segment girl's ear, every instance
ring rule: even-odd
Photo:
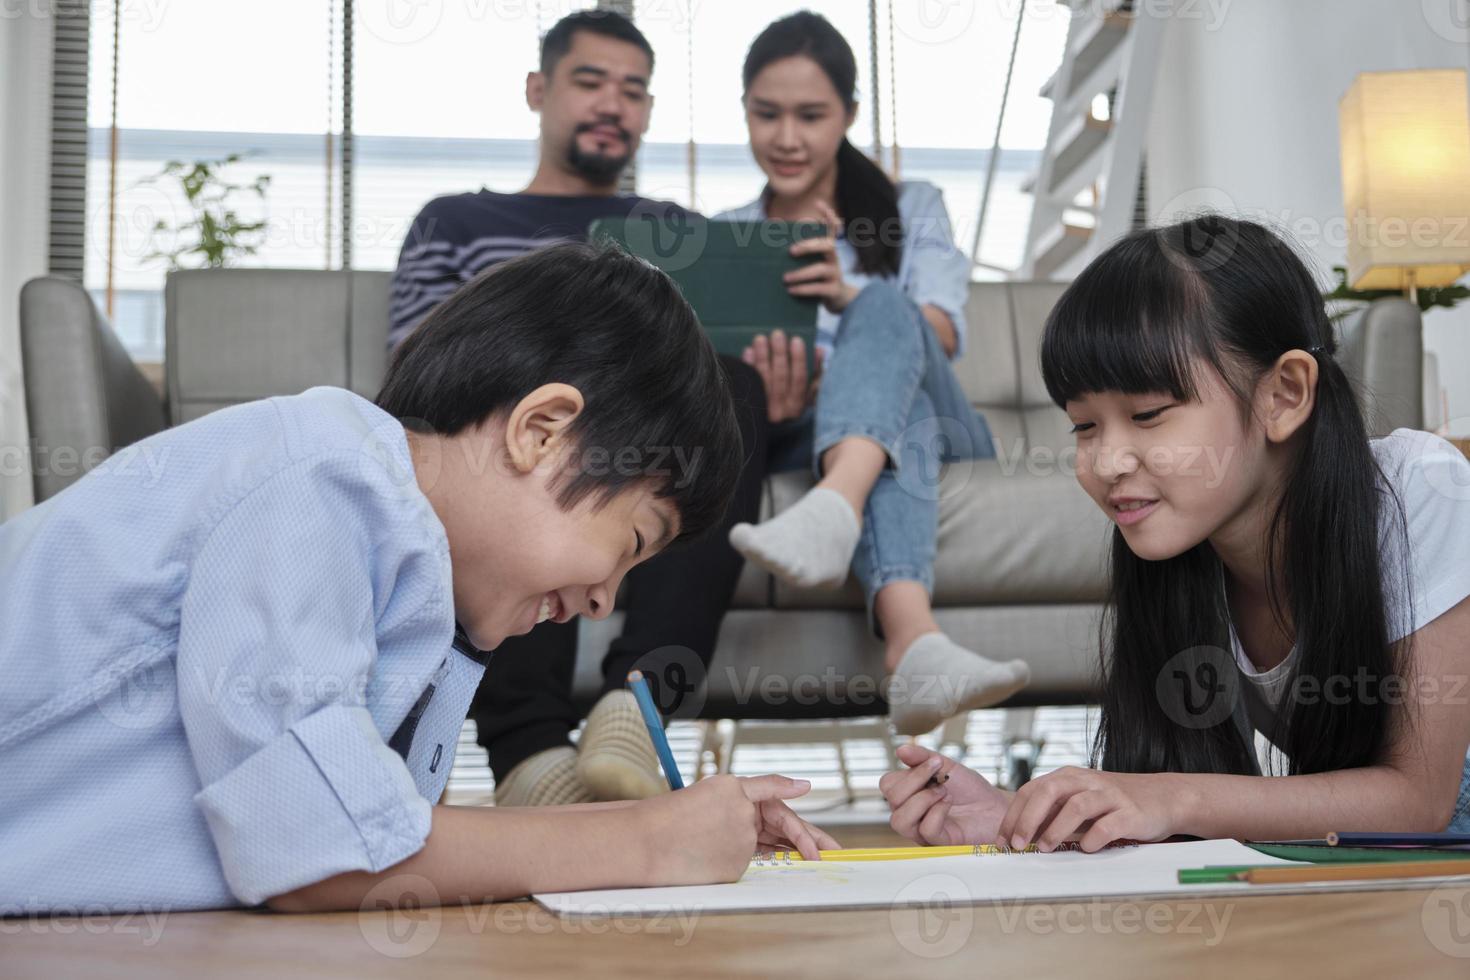
[[[845,130],[851,128],[855,121],[859,105],[855,100],[846,113],[845,126]]]
[[[1295,349],[1282,354],[1260,382],[1257,393],[1267,440],[1273,443],[1285,443],[1310,417],[1315,405],[1315,393],[1319,375],[1316,358],[1306,351]]]
[[[577,388],[563,383],[550,383],[537,388],[525,396],[509,413],[504,433],[506,452],[513,467],[521,474],[530,473],[544,461],[559,452],[566,442],[566,432],[585,406],[583,396]]]

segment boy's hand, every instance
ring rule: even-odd
[[[817,377],[809,382],[804,341],[799,337],[788,338],[783,331],[777,330],[768,335],[757,335],[742,354],[742,360],[756,369],[762,380],[765,390],[769,422],[777,423],[798,417],[814,401],[820,382],[823,357],[820,348],[816,353]]]
[[[997,839],[997,831],[1010,801],[1006,793],[994,787],[979,774],[955,761],[917,745],[904,745],[897,750],[899,760],[911,768],[887,773],[880,780],[879,786],[892,811],[890,826],[904,837],[924,845],[954,845],[991,842]],[[928,785],[936,777],[944,781],[935,786]]]
[[[1017,791],[997,829],[997,841],[1017,848],[1035,842],[1042,851],[1050,851],[1063,841],[1078,840],[1083,851],[1093,852],[1118,839],[1157,841],[1181,832],[1177,810],[1184,796],[1172,774],[1136,774],[1118,773],[1068,766],[1032,780]]]
[[[638,807],[648,810],[647,839],[656,857],[653,885],[696,884],[738,881],[758,848],[792,848],[811,860],[819,859],[818,849],[835,849],[840,846],[832,837],[798,817],[783,801],[806,794],[810,782],[774,775],[746,778],[722,775],[702,779],[688,788],[644,801]]]

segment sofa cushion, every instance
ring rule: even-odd
[[[1029,463],[1019,458],[956,462],[945,467],[939,488],[940,506],[934,601],[937,608],[1004,603],[1101,601],[1106,585],[1106,551],[1112,526],[1077,484],[1070,470],[1034,455]],[[804,589],[777,582],[772,587],[776,608],[863,608],[862,590],[851,575],[839,588]],[[778,474],[768,480],[771,491],[768,514],[788,507],[812,485],[810,475],[803,472]],[[762,605],[757,574],[744,597],[750,605]]]

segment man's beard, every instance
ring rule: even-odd
[[[572,170],[590,183],[600,186],[614,185],[630,161],[630,154],[612,156],[597,152],[588,153],[581,150],[578,143],[578,137],[584,132],[594,128],[593,124],[580,126],[575,130],[567,152],[567,161]],[[627,132],[619,127],[619,134],[625,146],[631,146],[631,139]]]

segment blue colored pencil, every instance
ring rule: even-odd
[[[1396,846],[1427,847],[1470,846],[1470,834],[1444,833],[1381,833],[1337,832],[1328,834],[1326,839],[1328,844],[1334,846]]]
[[[636,670],[629,673],[626,684],[632,691],[638,704],[660,763],[671,789],[676,790],[684,788],[684,784],[672,754],[659,712],[653,701],[648,685],[641,672]]]

